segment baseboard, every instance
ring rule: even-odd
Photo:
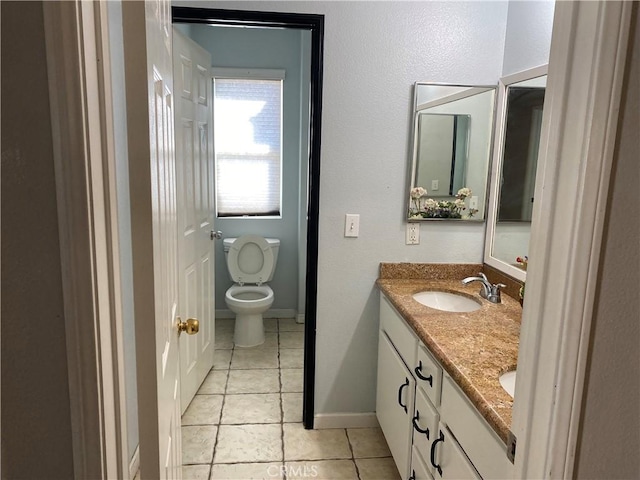
[[[263,318],[297,318],[297,311],[293,309],[271,309],[263,314]],[[231,310],[227,309],[215,309],[215,317],[219,319],[231,319],[235,318],[235,314]]]
[[[139,470],[140,464],[139,449],[139,445],[138,445],[135,450],[129,465],[129,479],[132,480],[134,479]]]
[[[375,413],[346,413],[318,414],[314,415],[314,429],[348,428],[373,428],[380,427]]]
[[[300,324],[304,324],[305,322],[305,315],[304,313],[302,314],[297,314],[296,319],[296,323]]]

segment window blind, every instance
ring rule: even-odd
[[[270,80],[251,78],[214,78],[214,141],[215,145],[217,213],[219,217],[240,216],[279,216],[281,212],[282,126],[282,80]]]

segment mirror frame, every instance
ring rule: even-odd
[[[498,89],[496,85],[475,85],[453,84],[433,82],[419,82],[414,82],[413,98],[411,116],[410,149],[408,177],[407,184],[405,206],[406,204],[403,220],[409,223],[432,221],[447,221],[480,223],[488,221],[489,209],[490,179],[493,158],[494,138],[496,130],[496,122]],[[484,216],[481,218],[410,218],[407,213],[410,206],[410,193],[414,183],[416,174],[418,117],[419,113],[418,108],[418,99],[417,90],[418,86],[450,87],[465,88],[472,90],[483,90],[470,94],[465,91],[452,94],[444,98],[450,99],[446,102],[441,102],[444,104],[466,98],[493,90],[494,95],[491,119],[492,123],[490,131],[490,141],[484,193]],[[455,195],[451,197],[455,200]]]
[[[500,78],[498,86],[497,111],[495,124],[493,154],[490,182],[489,201],[487,216],[487,223],[485,239],[484,263],[522,282],[526,281],[526,271],[492,256],[492,250],[497,220],[500,189],[500,182],[502,171],[507,111],[507,90],[510,85],[542,76],[547,75],[548,71],[548,64],[529,69]]]

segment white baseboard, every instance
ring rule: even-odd
[[[373,428],[380,427],[375,413],[344,413],[318,414],[314,415],[314,429],[348,428]]]
[[[293,309],[271,309],[263,314],[263,318],[297,318],[297,311]],[[235,318],[235,313],[228,309],[216,309],[215,314],[216,318],[223,319],[231,319]]]
[[[304,324],[305,322],[305,314],[303,313],[301,314],[297,314],[296,319],[296,323],[300,324]]]
[[[137,446],[135,450],[129,465],[129,478],[130,480],[134,480],[135,477],[139,470],[140,464],[139,450],[139,446]]]

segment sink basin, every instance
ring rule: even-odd
[[[516,369],[502,374],[499,378],[500,383],[503,388],[512,398],[514,397],[516,377]]]
[[[447,292],[435,291],[423,291],[413,295],[413,298],[420,303],[431,308],[444,311],[453,312],[471,312],[479,309],[482,305],[478,302],[465,296]]]

